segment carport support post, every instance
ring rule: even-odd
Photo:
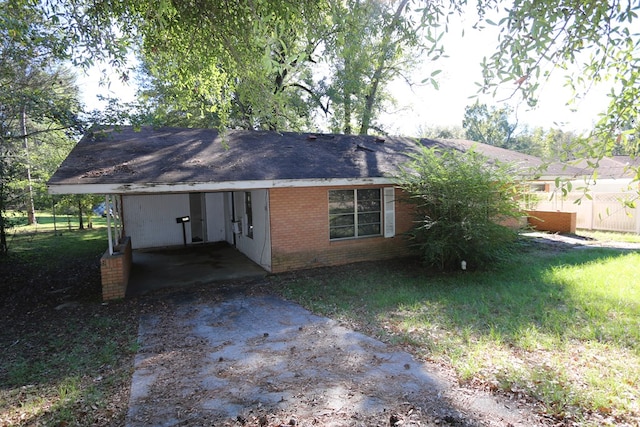
[[[111,216],[109,210],[109,195],[105,195],[105,207],[107,214],[107,219],[108,239],[109,255],[113,255],[113,244],[112,239],[111,220]]]

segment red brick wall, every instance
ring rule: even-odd
[[[342,264],[361,261],[385,259],[406,255],[408,253],[407,242],[403,235],[412,226],[411,206],[401,202],[401,190],[395,189],[396,204],[395,209],[396,235],[392,238],[374,237],[333,241],[329,240],[328,190],[337,189],[350,189],[355,187],[311,187],[307,188],[283,188],[271,189],[269,198],[271,226],[272,264],[271,272],[276,272]],[[358,186],[357,188],[378,188],[381,186]]]
[[[545,231],[565,233],[575,233],[576,229],[576,213],[568,212],[527,211],[529,225],[540,231]]]
[[[108,250],[104,254],[101,259],[102,296],[104,301],[124,298],[125,296],[132,264],[132,257],[131,240],[127,236],[124,241],[114,249],[113,255],[109,255]]]

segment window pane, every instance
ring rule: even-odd
[[[354,192],[351,190],[330,190],[329,193],[329,201],[332,202],[346,202],[350,201],[353,202],[354,196]]]
[[[353,213],[354,209],[354,192],[351,190],[329,190],[329,211],[331,214],[346,213]]]
[[[366,201],[358,200],[358,212],[380,212],[381,208],[380,207],[381,205],[379,200]]]
[[[367,189],[363,190],[357,190],[358,212],[369,212],[380,211],[381,201],[381,196],[380,189]]]
[[[362,190],[357,190],[358,194],[358,199],[361,200],[379,200],[380,198],[380,189],[360,189]]]
[[[358,228],[358,234],[359,236],[363,236],[380,235],[381,233],[381,229],[380,224],[370,224],[366,225],[360,225]]]
[[[353,201],[349,203],[330,203],[329,206],[329,210],[330,214],[337,214],[348,213],[353,214],[354,212],[354,206]]]
[[[355,222],[354,217],[354,215],[334,215],[330,216],[330,227],[347,226],[353,226]]]
[[[381,222],[380,219],[380,214],[379,212],[377,213],[370,213],[358,214],[358,224],[360,225],[371,224],[378,224]]]
[[[361,189],[357,190],[329,190],[329,211],[330,239],[340,239],[381,235],[381,227],[382,193],[381,189]]]
[[[353,226],[349,226],[351,227],[343,227],[331,228],[330,231],[330,238],[332,239],[347,238],[354,237],[355,233],[353,232],[355,231]]]

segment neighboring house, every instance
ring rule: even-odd
[[[400,192],[395,186],[393,176],[408,159],[407,153],[415,152],[421,145],[466,151],[473,147],[490,158],[515,163],[524,174],[542,165],[540,159],[500,148],[460,140],[447,141],[419,140],[411,138],[242,131],[229,131],[223,134],[211,129],[159,128],[145,127],[138,131],[128,127],[89,132],[75,147],[47,184],[51,194],[106,194],[105,205],[114,206],[114,218],[108,217],[111,253],[123,235],[129,236],[132,249],[226,241],[269,272],[276,272],[395,257],[408,253],[403,235],[413,224],[410,205],[402,202]],[[561,173],[560,166],[546,173]]]
[[[639,191],[637,171],[640,166],[640,159],[635,159],[625,156],[616,156],[595,160],[585,160],[570,162],[570,176],[564,178],[558,187],[555,182],[547,183],[546,187],[538,186],[536,206],[538,210],[551,211],[575,212],[577,219],[577,228],[582,229],[640,233],[640,209],[631,207],[624,202],[638,201]]]

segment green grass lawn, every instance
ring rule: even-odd
[[[510,263],[497,267],[495,271],[436,274],[396,265],[390,268],[379,265],[309,276],[300,275],[279,280],[284,296],[298,301],[317,312],[354,324],[386,341],[403,346],[425,359],[453,367],[462,382],[477,384],[540,402],[548,414],[559,418],[576,420],[583,425],[615,424],[619,422],[640,423],[640,253],[600,249],[573,249],[567,252],[542,252],[525,248]]]
[[[127,408],[133,356],[137,348],[137,307],[127,301],[104,305],[101,301],[99,259],[107,247],[106,228],[55,232],[23,226],[10,230],[9,255],[0,259],[0,401],[0,425],[90,426],[122,425]]]
[[[36,212],[36,224],[32,225],[27,225],[27,219],[24,213],[14,211],[10,211],[6,213],[8,221],[18,224],[9,230],[11,233],[40,232],[58,231],[62,232],[76,230],[79,228],[78,215],[62,215],[58,214],[54,217],[51,212],[43,211]],[[93,215],[90,219],[85,216],[83,219],[83,226],[88,229],[91,222],[91,228],[97,228],[106,227],[106,218]]]
[[[273,277],[275,290],[313,310],[339,320],[428,360],[454,369],[461,382],[537,402],[549,415],[580,426],[615,424],[640,425],[640,252],[597,248],[565,250],[543,249],[523,243],[510,261],[486,272],[429,273],[411,261],[357,264],[349,267],[314,270]],[[103,305],[100,300],[98,259],[107,247],[105,230],[96,218],[92,230],[39,231],[52,223],[43,215],[38,226],[22,226],[11,230],[10,259],[0,260],[0,285],[2,330],[0,334],[0,425],[117,425],[124,420],[133,355],[136,348],[136,307],[127,301]],[[57,310],[56,304],[77,300],[78,306]],[[5,298],[21,291],[12,301]]]
[[[578,233],[579,235],[595,239],[599,241],[610,241],[621,242],[636,243],[640,243],[640,235],[632,233],[609,232],[603,231],[595,231],[579,230]]]

